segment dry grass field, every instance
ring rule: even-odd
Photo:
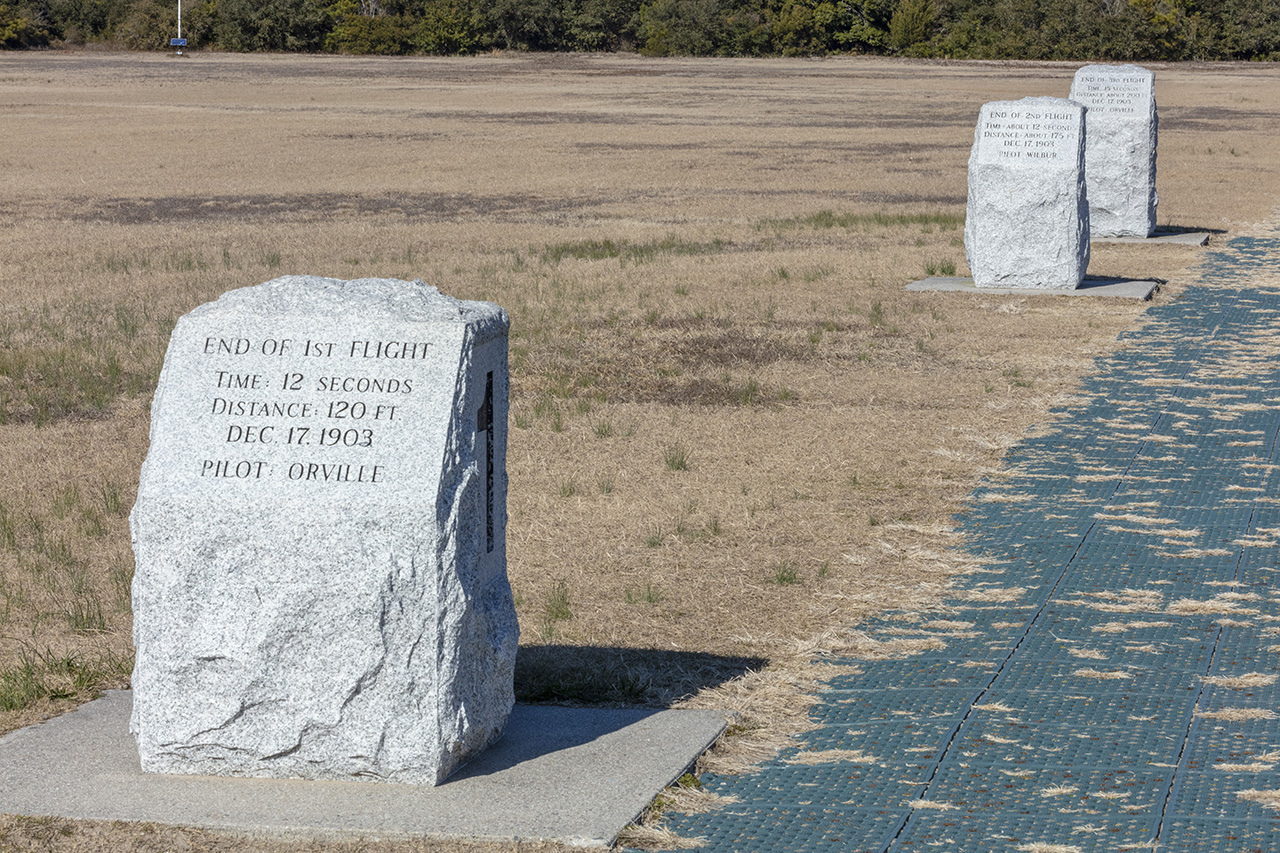
[[[998,476],[1002,452],[1048,418],[1123,330],[1141,324],[1145,305],[1099,299],[904,292],[903,284],[932,272],[964,272],[963,224],[968,151],[979,106],[987,100],[1067,93],[1074,65],[870,60],[662,60],[592,55],[390,59],[50,52],[0,55],[0,732],[70,709],[102,688],[126,686],[131,666],[128,517],[147,440],[149,399],[175,317],[227,290],[287,274],[421,278],[453,296],[497,301],[512,314],[509,567],[522,627],[517,689],[524,700],[717,707],[740,714],[729,736],[704,762],[721,770],[750,765],[802,727],[812,656],[842,649],[874,654],[857,632],[858,620],[887,608],[926,610],[966,561],[949,522],[981,476]],[[1160,224],[1241,234],[1272,218],[1280,193],[1280,68],[1260,65],[1156,66],[1160,113]],[[267,843],[151,826],[0,817],[0,850],[512,850],[512,845]],[[1095,246],[1091,274],[1167,280],[1157,300],[1176,299],[1199,253],[1184,246]]]

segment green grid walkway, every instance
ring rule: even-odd
[[[988,571],[961,578],[947,609],[914,622],[889,617],[862,627],[878,639],[942,639],[946,647],[888,661],[832,660],[861,672],[833,676],[811,712],[817,728],[754,775],[703,778],[706,789],[738,801],[710,814],[674,817],[670,825],[681,836],[703,836],[706,851],[1024,851],[1032,853],[1138,850],[1217,852],[1280,850],[1280,588],[1280,477],[1275,458],[1280,429],[1280,237],[1238,237],[1205,256],[1198,284],[1173,303],[1153,308],[1145,328],[1128,334],[1048,435],[1024,441],[1007,458],[1013,476],[982,485],[959,523]],[[857,750],[834,764],[787,763],[797,751]]]

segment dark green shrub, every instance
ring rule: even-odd
[[[214,40],[223,49],[235,51],[318,51],[323,48],[324,40],[333,18],[325,13],[314,0],[217,0]]]
[[[42,47],[48,46],[50,42],[50,33],[40,11],[30,7],[13,6],[0,3],[0,48],[11,49]]]
[[[478,10],[451,0],[429,0],[423,8],[421,23],[418,30],[416,45],[417,50],[423,53],[441,55],[466,55],[473,54],[488,47],[492,40],[482,15]]]
[[[403,15],[375,17],[358,14],[349,14],[339,20],[325,38],[325,49],[332,52],[365,55],[400,55],[414,52],[420,35],[420,24],[412,18]]]
[[[114,34],[116,39],[130,49],[156,50],[164,48],[176,33],[177,21],[176,4],[171,4],[162,0],[138,0],[132,7],[130,13],[117,27]]]
[[[641,7],[639,17],[640,53],[651,56],[686,55],[697,56],[714,55],[724,35],[726,19],[718,0],[653,0]]]
[[[892,47],[900,51],[906,50],[919,43],[927,41],[931,37],[934,24],[937,18],[937,8],[934,0],[901,0],[891,17],[889,28],[889,42]]]

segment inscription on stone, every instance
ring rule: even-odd
[[[1154,93],[1154,74],[1149,70],[1133,65],[1091,65],[1079,69],[1074,77],[1069,97],[1087,108],[1086,169],[1092,235],[1102,237],[1145,237],[1155,232],[1158,200],[1156,188],[1156,155],[1158,132],[1158,119]]]
[[[1152,94],[1151,78],[1149,73],[1136,73],[1120,70],[1108,73],[1103,66],[1090,66],[1075,77],[1070,98],[1084,104],[1089,108],[1091,116],[1100,115],[1145,115],[1150,109]]]
[[[1074,162],[1079,144],[1080,120],[1075,112],[1045,108],[997,105],[982,111],[978,133],[977,162],[985,164],[1025,165],[1034,166],[1039,163]]]
[[[326,336],[295,337],[270,328],[249,328],[239,323],[224,334],[207,334],[186,344],[190,352],[173,354],[185,363],[185,382],[166,392],[180,398],[190,428],[182,434],[183,447],[175,448],[177,461],[158,475],[173,485],[213,489],[259,484],[276,494],[292,485],[302,488],[328,485],[364,488],[397,484],[397,462],[420,440],[410,425],[419,424],[438,403],[442,361],[432,358],[434,342],[412,339],[422,328],[405,328],[403,337],[391,339],[354,338],[335,328]]]

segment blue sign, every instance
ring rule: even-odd
[[[169,41],[171,46],[187,46],[187,39],[173,38]]]

